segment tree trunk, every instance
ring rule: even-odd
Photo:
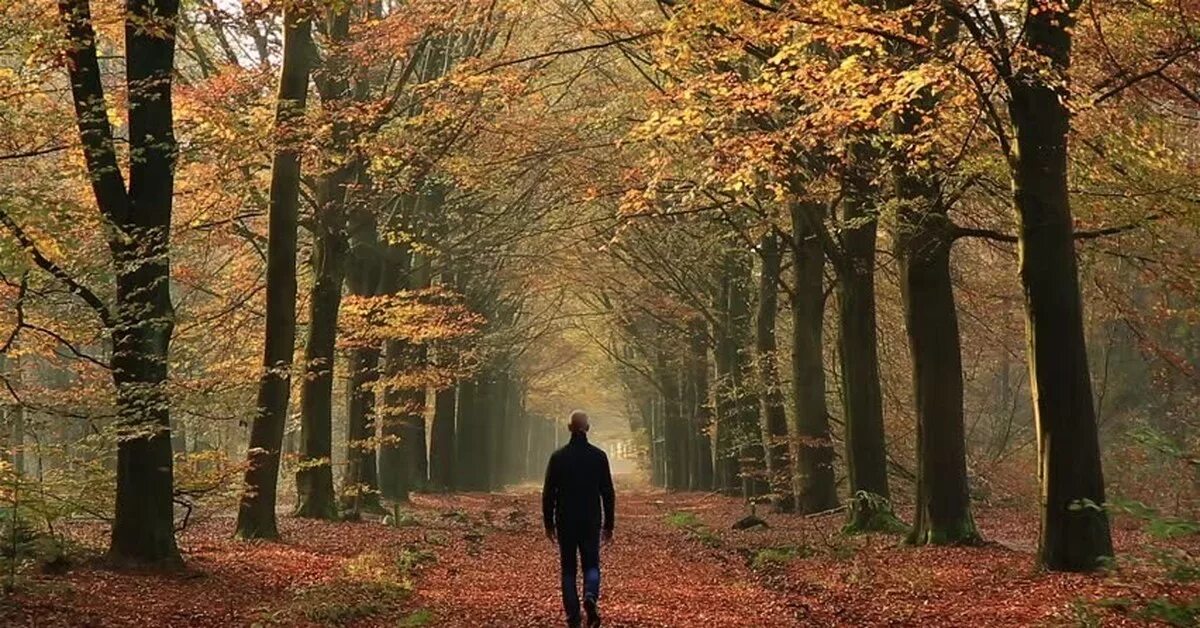
[[[765,493],[761,428],[759,424],[757,400],[747,385],[753,368],[746,355],[751,343],[751,268],[748,255],[741,250],[727,251],[723,265],[719,308],[721,323],[718,333],[717,368],[718,437],[717,441],[720,488],[728,491],[740,486],[742,496],[748,498]]]
[[[822,206],[815,204],[794,203],[791,209],[793,233],[792,249],[794,287],[791,304],[793,321],[792,374],[793,397],[795,405],[794,450],[796,511],[802,513],[820,512],[834,508],[837,504],[833,467],[834,455],[826,402],[823,357],[823,317],[825,301],[823,286],[824,251],[816,230],[821,228]]]
[[[687,417],[690,421],[691,436],[693,440],[692,474],[695,479],[692,488],[706,491],[714,489],[713,450],[710,437],[712,422],[709,400],[708,332],[703,320],[698,319],[691,324],[691,331],[688,373],[690,400]]]
[[[116,274],[115,307],[111,310],[93,293],[77,285],[71,288],[101,316],[113,337],[112,374],[116,391],[120,437],[117,448],[116,504],[109,556],[114,561],[178,567],[182,562],[174,537],[173,478],[169,400],[166,389],[169,346],[175,318],[170,297],[170,233],[176,153],[171,92],[178,0],[130,0],[126,5],[125,52],[130,154],[129,186],[127,191],[117,161],[111,126],[104,112],[104,97],[90,8],[88,0],[60,0],[59,11],[70,44],[67,55],[76,122],[97,205],[109,226],[108,242]]]
[[[1069,113],[1054,79],[1047,78],[1040,67],[1026,67],[1008,82],[1011,93],[1009,112],[1015,131],[1015,159],[1011,160],[1014,200],[1019,226],[1019,261],[1021,282],[1024,289],[1029,368],[1037,429],[1042,507],[1039,553],[1042,564],[1050,570],[1085,571],[1099,568],[1103,558],[1113,554],[1108,517],[1103,509],[1105,494],[1098,435],[1083,325],[1083,313],[1067,184]],[[1070,15],[1056,6],[1027,14],[1025,36],[1027,47],[1044,55],[1064,83],[1070,56]]]
[[[346,389],[348,422],[347,431],[346,473],[343,479],[342,500],[345,508],[355,515],[362,510],[381,511],[376,463],[375,428],[375,385],[379,378],[378,371],[381,351],[375,346],[353,347],[349,352],[348,361],[349,374]]]
[[[482,482],[478,462],[480,454],[481,436],[477,422],[478,386],[474,379],[460,380],[457,389],[456,429],[454,475],[456,488],[463,490],[479,490]]]
[[[314,277],[309,306],[309,322],[304,357],[304,379],[301,386],[301,431],[297,479],[297,497],[296,516],[334,520],[338,514],[332,475],[332,393],[334,377],[335,345],[344,269],[345,241],[341,229],[341,199],[327,199],[319,212],[311,262]],[[329,182],[327,186],[341,188],[341,184]],[[326,194],[339,194],[331,189]]]
[[[778,496],[777,507],[784,510],[793,509],[792,482],[793,476],[788,448],[788,428],[784,396],[778,367],[776,328],[781,260],[778,235],[773,231],[763,236],[760,242],[761,269],[759,281],[758,311],[756,318],[756,361],[758,373],[766,474],[771,492]]]
[[[313,276],[309,307],[310,312],[305,355],[305,377],[301,389],[301,424],[296,515],[302,517],[333,519],[337,517],[337,504],[332,472],[332,403],[338,314],[341,301],[347,251],[346,226],[347,185],[352,181],[357,162],[350,157],[351,131],[348,121],[341,117],[340,106],[351,97],[343,51],[335,50],[327,56],[322,80],[316,82],[323,106],[334,117],[330,154],[326,155],[325,173],[318,184],[311,265]],[[344,43],[349,34],[349,7],[339,7],[327,19],[328,38],[334,47]]]
[[[456,391],[455,386],[436,391],[433,424],[431,428],[430,459],[430,485],[433,490],[448,491],[456,489],[453,477],[454,466],[456,403]]]
[[[349,348],[347,361],[349,370],[346,391],[347,419],[346,470],[343,480],[342,502],[356,516],[362,509],[381,511],[376,463],[375,415],[376,411],[376,385],[379,379],[380,346],[376,343],[362,343]],[[346,284],[351,294],[361,297],[376,297],[381,289],[382,269],[382,255],[374,215],[370,210],[358,208],[350,216],[350,258],[346,273]]]
[[[971,515],[967,480],[963,415],[963,380],[958,326],[949,259],[951,239],[945,214],[906,212],[897,239],[898,254],[906,327],[909,339],[917,417],[918,471],[915,521],[908,542],[919,544],[976,544],[980,539]]]
[[[426,360],[425,348],[403,339],[389,339],[385,344],[383,360],[384,392],[384,404],[380,413],[382,440],[378,454],[379,464],[380,488],[384,498],[396,501],[408,501],[410,491],[424,488],[426,474],[424,409],[426,391],[424,387],[399,386],[395,381],[423,366]],[[392,246],[385,272],[385,293],[392,294],[415,286],[416,266],[420,263],[411,250],[404,246]]]
[[[895,237],[901,292],[910,351],[917,426],[917,476],[915,520],[907,541],[916,544],[978,544],[981,540],[971,515],[965,441],[961,343],[950,263],[953,228],[941,199],[942,191],[936,174],[929,169],[907,164],[894,168],[893,179],[899,207]],[[894,124],[898,135],[909,135],[916,131],[936,104],[931,90],[923,90]]]
[[[682,407],[676,371],[669,366],[670,363],[660,358],[658,377],[661,387],[662,421],[663,432],[661,437],[662,445],[663,486],[670,490],[679,490],[683,488],[683,477],[678,447],[683,438],[683,430]]]
[[[167,392],[169,345],[174,325],[174,314],[170,296],[170,235],[176,143],[173,134],[171,93],[177,1],[130,1],[126,29],[127,80],[130,93],[129,135],[131,153],[142,157],[131,166],[128,198],[130,219],[122,229],[129,239],[116,247],[116,308],[118,325],[112,332],[114,350],[112,363],[121,423],[126,429],[118,445],[116,507],[110,556],[117,559],[129,558],[139,562],[180,562],[174,537],[173,460],[170,438],[170,407]],[[161,20],[168,29],[164,37],[157,37],[145,27],[146,20]]]
[[[841,253],[835,257],[839,314],[839,350],[847,459],[851,501],[848,531],[893,531],[903,527],[892,513],[888,483],[885,435],[878,360],[874,279],[877,231],[877,217],[867,207],[878,191],[871,181],[873,167],[879,163],[871,149],[857,147],[844,182],[846,193],[842,203],[841,236]]]
[[[297,277],[296,269],[301,153],[281,136],[273,158],[270,187],[266,289],[266,319],[263,365],[247,454],[248,462],[236,525],[236,536],[240,538],[279,538],[276,517],[277,487],[284,430],[286,425],[290,393],[290,375],[295,350]],[[296,16],[294,7],[289,7],[283,18],[284,26],[283,58],[277,94],[274,130],[280,136],[304,115],[311,65],[311,18],[306,12]]]

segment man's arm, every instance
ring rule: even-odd
[[[615,492],[608,459],[606,454],[602,454],[602,472],[600,480],[600,489],[604,513],[604,530],[610,534],[613,530],[615,522]]]
[[[558,480],[554,463],[554,456],[551,456],[546,470],[542,494],[542,506],[544,527],[548,535],[554,532],[555,507],[558,488]]]

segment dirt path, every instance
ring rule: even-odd
[[[602,552],[602,610],[607,627],[693,626],[718,627],[798,625],[799,617],[782,596],[763,587],[740,559],[709,549],[669,521],[671,513],[695,506],[701,495],[664,500],[664,496],[642,493],[623,493],[618,504],[616,541]],[[468,512],[484,512],[497,525],[481,535],[464,539],[464,545],[440,552],[438,561],[421,574],[414,602],[433,613],[432,625],[462,627],[541,627],[564,625],[558,586],[557,549],[541,535],[540,506],[534,494],[461,497],[449,503]]]

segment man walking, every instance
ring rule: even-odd
[[[587,442],[589,419],[586,413],[576,410],[570,416],[568,427],[571,434],[569,443],[552,454],[548,463],[542,497],[545,533],[553,541],[557,541],[560,551],[563,602],[570,628],[582,627],[577,581],[577,560],[582,565],[584,580],[584,605],[589,628],[601,626],[598,604],[600,586],[599,547],[602,532],[606,544],[611,542],[614,523],[615,496],[607,455],[601,450]]]

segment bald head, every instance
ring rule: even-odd
[[[568,428],[571,433],[586,433],[589,428],[589,417],[583,410],[575,410],[570,415],[568,423]]]

